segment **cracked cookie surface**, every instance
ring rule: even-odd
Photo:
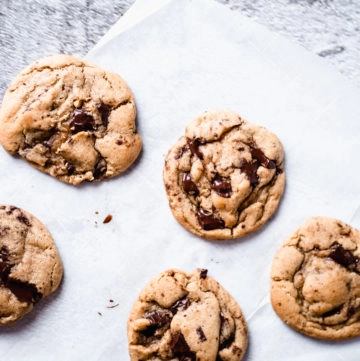
[[[282,320],[292,328],[309,336],[322,339],[337,340],[360,336],[360,232],[349,225],[339,220],[325,217],[314,217],[309,219],[292,234],[279,249],[274,257],[271,274],[271,302],[275,311]]]
[[[36,168],[62,181],[76,185],[84,181],[99,180],[115,176],[127,169],[137,159],[142,147],[142,142],[135,125],[136,109],[132,92],[124,81],[119,75],[102,69],[92,64],[69,55],[56,55],[39,60],[22,71],[10,85],[4,96],[0,113],[0,142],[6,151],[12,154],[18,154]]]
[[[58,287],[62,278],[63,271],[61,259],[54,243],[51,235],[47,229],[39,220],[29,213],[17,207],[8,205],[0,205],[0,325],[8,325],[13,323],[32,310],[35,304],[55,291]]]
[[[164,183],[171,210],[176,220],[188,230],[201,237],[208,239],[230,239],[242,237],[256,230],[266,222],[273,214],[277,208],[285,187],[284,152],[282,145],[277,136],[263,127],[249,123],[233,111],[213,111],[206,112],[189,123],[183,136],[171,147],[166,157],[163,172]]]
[[[175,269],[170,269],[163,272],[147,284],[141,292],[131,311],[128,321],[128,330],[129,352],[131,361],[145,360],[214,361],[238,361],[242,359],[246,351],[248,339],[246,323],[240,308],[235,300],[220,284],[207,274],[207,269],[198,269],[190,273]]]

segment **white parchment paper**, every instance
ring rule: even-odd
[[[88,60],[122,75],[134,92],[138,109],[137,125],[144,142],[143,152],[137,161],[126,173],[108,181],[86,184],[76,187],[64,184],[34,169],[22,160],[0,151],[1,203],[17,205],[29,211],[42,220],[52,233],[63,260],[65,273],[63,282],[57,293],[38,304],[35,310],[14,326],[0,328],[0,355],[6,360],[128,360],[126,329],[127,318],[133,303],[144,284],[166,268],[175,267],[190,271],[197,267],[206,268],[236,299],[244,312],[249,328],[249,348],[244,360],[273,360],[356,361],[359,348],[358,339],[342,342],[326,342],[308,338],[288,328],[275,315],[269,302],[269,276],[272,259],[277,248],[306,218],[317,215],[336,217],[360,229],[360,185],[359,181],[360,127],[360,92],[349,84],[323,61],[234,12],[210,0],[174,0],[146,19],[104,42],[88,54]],[[182,228],[171,215],[162,182],[162,171],[165,153],[183,133],[187,123],[203,111],[222,108],[234,110],[251,122],[263,125],[278,135],[285,147],[287,181],[286,190],[280,206],[274,217],[256,233],[240,240],[216,242],[199,239]],[[103,220],[109,213],[113,217],[110,223],[104,224]]]

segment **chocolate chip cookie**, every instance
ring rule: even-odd
[[[135,125],[136,109],[132,92],[124,81],[119,75],[102,69],[92,64],[69,55],[56,55],[39,60],[22,71],[13,81],[5,94],[0,111],[0,142],[6,151],[12,154],[18,154],[36,168],[62,181],[76,185],[84,181],[99,180],[117,175],[125,170],[135,161],[141,150],[142,142]]]
[[[22,317],[33,309],[34,305],[55,291],[59,285],[62,278],[63,271],[61,259],[54,243],[51,235],[47,229],[39,220],[29,213],[21,209],[14,206],[4,205],[0,205],[0,325],[8,325],[13,323]]]
[[[273,261],[271,276],[271,300],[274,310],[283,321],[291,327],[300,332],[315,338],[334,340],[346,339],[360,335],[360,232],[349,225],[339,220],[325,217],[315,217],[309,219],[291,235],[277,252]]]
[[[170,269],[162,273],[145,286],[134,305],[128,320],[128,336],[130,357],[131,361],[146,360],[154,360],[225,361],[238,361],[242,359],[246,350],[248,337],[246,323],[240,308],[232,296],[216,281],[207,274],[207,270],[201,269],[188,273],[175,269]]]
[[[242,237],[256,230],[266,222],[275,212],[284,190],[285,183],[284,160],[284,150],[278,137],[263,127],[249,123],[240,117],[237,113],[230,111],[213,111],[206,112],[189,123],[183,136],[171,147],[166,157],[163,172],[164,183],[171,210],[176,220],[188,230],[201,237],[208,239],[230,239]]]

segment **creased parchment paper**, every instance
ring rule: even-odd
[[[354,361],[358,359],[359,339],[336,343],[320,341],[303,336],[285,326],[274,313],[269,302],[269,276],[272,259],[277,248],[306,218],[317,215],[339,218],[360,229],[360,174],[359,165],[360,143],[360,91],[351,86],[323,61],[234,12],[210,0],[174,0],[144,20],[104,42],[87,55],[88,60],[122,75],[134,92],[138,109],[137,125],[144,142],[143,152],[136,163],[125,174],[105,182],[88,184],[76,187],[64,184],[34,169],[23,161],[0,151],[1,186],[1,203],[17,205],[29,211],[42,220],[52,233],[63,260],[65,273],[62,285],[56,294],[37,305],[33,312],[13,326],[0,328],[0,355],[7,360],[128,360],[126,329],[127,318],[133,303],[144,284],[160,272],[173,266],[189,272],[197,267],[206,268],[237,300],[243,311],[249,326],[249,348],[244,360],[267,360]],[[211,109],[233,109],[248,121],[262,125],[278,135],[285,147],[287,181],[286,190],[280,206],[274,217],[256,233],[240,240],[216,242],[199,239],[177,224],[170,212],[162,182],[164,156],[169,148],[183,133],[187,123],[202,112]],[[114,218],[104,225],[103,220],[110,214]]]

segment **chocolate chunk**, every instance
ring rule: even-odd
[[[199,326],[196,330],[197,335],[199,336],[199,340],[202,342],[205,342],[207,339],[201,327]]]
[[[172,305],[170,309],[173,315],[175,315],[179,309],[181,309],[186,310],[190,305],[190,300],[188,298],[184,298],[177,301]]]
[[[102,102],[97,105],[97,110],[99,111],[101,118],[103,126],[107,127],[108,125],[108,121],[109,115],[111,111],[111,107],[108,105]]]
[[[276,167],[276,163],[265,156],[265,155],[259,148],[251,147],[250,146],[250,150],[253,158],[255,158],[259,164],[268,169],[275,169]]]
[[[95,165],[95,169],[94,170],[93,175],[95,179],[99,179],[106,171],[107,169],[107,165],[105,160],[104,159],[100,159],[98,163]]]
[[[197,218],[200,225],[204,230],[224,229],[225,227],[225,222],[220,218],[218,218],[212,213],[203,209],[200,206],[197,212]]]
[[[354,271],[360,274],[360,258],[355,256],[352,252],[343,248],[343,246],[338,243],[334,243],[331,248],[331,253],[330,251],[329,257],[339,264],[346,268],[347,268],[351,271]]]
[[[328,311],[323,314],[322,315],[323,318],[329,317],[340,313],[343,307],[343,305],[339,305],[341,306],[338,306]]]
[[[245,160],[241,163],[240,170],[246,174],[252,186],[256,186],[259,182],[257,171],[260,166],[262,166],[268,169],[276,169],[276,165],[275,161],[269,159],[265,155],[260,149],[250,146],[250,151],[253,159],[251,163]]]
[[[258,176],[257,174],[257,170],[259,166],[257,162],[250,162],[243,160],[240,166],[240,170],[245,173],[250,182],[250,183],[252,186],[256,186],[259,182]]]
[[[35,285],[31,283],[25,282],[16,279],[12,279],[10,278],[6,281],[5,285],[16,297],[20,302],[33,303],[35,304],[37,302],[41,299],[42,295],[43,294],[39,293]]]
[[[68,163],[66,167],[68,175],[70,175],[74,174],[75,170],[75,167],[73,165],[69,164]]]
[[[6,246],[2,246],[0,249],[0,261],[5,262],[7,262],[9,258],[9,251],[7,247]]]
[[[70,121],[70,128],[73,133],[77,133],[83,131],[90,131],[94,130],[95,122],[93,116],[87,113],[81,109],[75,109],[73,113],[73,115]]]
[[[200,274],[200,278],[202,279],[206,279],[208,271],[207,269],[201,269]]]
[[[31,227],[31,223],[27,217],[22,214],[16,217],[18,218],[16,219],[20,220],[18,221],[24,224],[29,227]]]
[[[5,284],[7,280],[10,273],[12,267],[9,263],[1,261],[0,262],[0,285],[1,283]]]
[[[192,139],[187,139],[187,142],[189,146],[190,150],[192,154],[197,156],[199,159],[203,160],[203,155],[199,148],[200,145],[206,144],[206,142],[199,139],[199,138],[196,138]]]
[[[217,174],[213,180],[212,183],[212,188],[216,193],[222,197],[226,198],[230,198],[231,196],[232,188],[230,180]]]
[[[187,193],[196,197],[199,193],[199,191],[195,183],[192,181],[191,176],[189,172],[184,172],[182,178],[182,184],[183,190]]]
[[[159,327],[160,327],[167,324],[171,319],[169,312],[165,311],[158,310],[154,311],[151,311],[146,314],[145,313],[145,318],[149,320],[151,325],[153,325]]]
[[[180,331],[177,332],[171,335],[171,341],[170,346],[175,356],[179,358],[179,361],[196,361],[196,353],[192,351],[191,350],[186,341],[183,335]]]
[[[18,209],[18,207],[12,206],[10,206],[6,213],[8,214],[6,215],[11,215],[14,211]]]

